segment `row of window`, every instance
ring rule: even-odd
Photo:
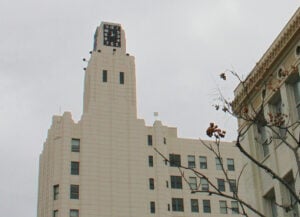
[[[239,214],[239,209],[238,202],[236,201],[231,201],[231,207],[227,207],[227,201],[223,200],[219,200],[219,208],[221,214],[229,214],[228,209],[230,209],[232,214]],[[182,198],[172,198],[172,211],[177,212],[184,212],[184,199]],[[199,204],[198,199],[190,199],[190,204],[191,212],[195,213],[199,213]],[[210,200],[202,200],[202,212],[205,213],[211,213],[211,204]],[[150,213],[155,213],[155,202],[151,200],[150,205]],[[168,203],[168,211],[170,211],[170,206]]]
[[[108,72],[107,70],[103,70],[102,73],[102,82],[104,83],[108,82]],[[119,72],[119,82],[120,84],[124,84],[125,82],[125,76],[124,72]]]
[[[181,166],[181,156],[178,154],[170,154],[169,156],[170,166],[172,167],[176,167]],[[207,158],[206,156],[199,156],[199,163],[200,169],[208,169]],[[196,168],[196,159],[195,155],[188,155],[188,167],[191,168]],[[227,170],[230,171],[235,171],[235,168],[234,159],[231,158],[227,158]],[[222,165],[223,159],[221,158],[217,158],[216,156],[215,160],[216,166],[216,170],[222,170]],[[225,167],[224,169],[226,169]]]
[[[181,165],[181,156],[178,154],[170,154],[169,156],[170,166],[175,167],[177,167]],[[206,169],[208,168],[207,161],[207,157],[205,156],[199,156],[199,161],[200,169]],[[191,168],[196,168],[196,160],[195,155],[189,155],[187,156],[188,160],[188,167]],[[235,169],[234,163],[234,159],[230,158],[227,158],[227,170],[230,171],[234,171]],[[216,164],[216,169],[218,170],[222,170],[222,159],[218,158],[215,158]],[[153,139],[152,135],[147,135],[147,142],[148,146],[152,146],[153,144]],[[153,157],[149,155],[149,166],[152,167],[153,165]],[[166,144],[166,139],[164,136],[163,141],[163,143]],[[151,164],[150,161],[150,157],[151,157]]]
[[[266,119],[263,111],[258,114],[258,117],[261,121],[256,124],[256,133],[255,137],[258,143],[262,146],[261,151],[263,158],[269,154],[269,146],[270,142],[269,141],[271,137],[277,139],[281,140],[286,138],[287,131],[284,127],[284,125],[279,127],[275,127],[274,126],[272,130],[268,130],[267,123],[268,125],[267,119]],[[288,94],[292,96],[288,101],[288,102],[292,116],[290,117],[292,120],[294,122],[300,119],[300,78],[298,74],[297,74],[288,78],[286,85],[287,86]],[[271,102],[265,107],[269,110],[270,114],[284,114],[283,107],[284,103],[282,102],[281,93],[280,91],[274,94],[274,95],[269,102]],[[281,72],[279,69],[278,76],[280,76]]]
[[[153,144],[153,139],[152,135],[147,135],[147,142],[148,146],[152,146]],[[167,144],[167,140],[164,136],[163,140],[163,144]]]
[[[79,210],[77,209],[70,209],[69,213],[69,217],[79,217]],[[59,215],[59,210],[54,210],[53,213],[52,217],[53,216],[54,217],[58,217]]]
[[[71,184],[70,187],[70,199],[79,199],[79,185],[77,185]],[[59,198],[59,185],[57,184],[58,185],[54,185],[53,188],[53,200],[58,200]]]
[[[198,185],[196,177],[189,177],[189,186],[191,190],[197,190],[208,191],[209,189],[209,184],[207,179],[205,178],[200,178],[199,183],[199,185]],[[182,176],[170,176],[171,186],[172,189],[182,189]],[[226,181],[223,179],[217,179],[218,189],[218,190],[223,192],[226,191],[226,184],[225,186]],[[230,193],[231,192],[236,192],[237,188],[236,180],[234,179],[229,179],[229,183],[228,184]],[[168,188],[168,184],[167,182],[167,186]]]

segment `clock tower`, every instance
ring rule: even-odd
[[[104,51],[109,50],[107,51],[112,50],[115,52],[126,54],[126,49],[125,34],[120,24],[104,22],[101,23],[101,24],[96,30],[94,38],[94,51],[98,51],[99,49]]]
[[[96,30],[94,38],[94,47],[86,69],[85,76],[84,105],[84,116],[91,113],[97,113],[97,116],[107,117],[108,113],[113,114],[126,115],[131,118],[136,118],[136,89],[135,68],[134,57],[126,53],[126,48],[125,33],[119,24],[103,22]]]

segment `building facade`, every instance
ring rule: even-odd
[[[299,8],[272,44],[259,61],[243,83],[239,84],[235,91],[235,98],[232,105],[235,113],[239,117],[239,132],[246,134],[241,137],[241,144],[251,156],[263,165],[267,166],[281,178],[296,194],[298,198],[300,189],[299,166],[300,105],[300,10]],[[244,184],[254,190],[247,193],[247,201],[250,203],[266,216],[275,217],[279,216],[296,217],[300,217],[299,204],[284,183],[280,182],[264,169],[259,169],[257,165],[250,163],[243,177]]]
[[[224,192],[232,195],[232,190],[224,179],[219,163],[214,154],[202,145],[198,139],[177,138],[177,128],[164,126],[161,121],[157,121],[151,126],[146,126],[144,120],[137,118],[136,88],[135,67],[134,57],[126,53],[125,33],[119,24],[109,23],[102,23],[96,30],[93,49],[85,71],[84,100],[82,119],[77,123],[73,122],[70,112],[66,112],[61,116],[54,116],[40,157],[38,203],[38,217],[110,217],[171,216],[237,216],[239,207],[236,201],[213,196],[203,193],[191,194],[191,190],[200,189],[204,191],[210,187],[206,180],[198,177],[190,171],[186,171],[183,178],[177,166],[181,164],[203,172]],[[239,156],[233,142],[223,142],[221,146],[224,167],[228,172],[231,182],[236,183],[241,166]],[[166,161],[156,152],[154,148],[169,159],[170,163]],[[204,141],[208,144],[214,141]]]

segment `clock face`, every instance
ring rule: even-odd
[[[117,47],[121,47],[121,31],[120,26],[114,25],[104,24],[103,31],[103,41],[104,45],[108,46]]]

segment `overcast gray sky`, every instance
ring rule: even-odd
[[[209,122],[214,121],[229,131],[228,139],[233,140],[236,127],[235,120],[213,109],[212,105],[218,94],[217,87],[223,89],[226,95],[231,93],[236,84],[231,80],[224,83],[219,81],[218,74],[226,69],[232,69],[245,77],[263,54],[299,6],[299,0],[253,0],[249,1],[233,0],[143,0],[84,0],[54,0],[48,1],[28,0],[24,1],[8,0],[0,0],[0,7],[0,133],[1,137],[0,152],[0,204],[1,216],[16,216],[29,217],[36,216],[38,179],[38,159],[51,122],[52,115],[71,110],[75,121],[79,121],[82,110],[83,84],[85,62],[81,59],[89,57],[89,52],[92,48],[94,31],[101,21],[120,22],[125,30],[127,41],[127,52],[136,57],[138,116],[146,120],[148,126],[154,122],[153,112],[159,112],[159,117],[166,126],[177,126],[180,137],[205,138],[205,131]]]

